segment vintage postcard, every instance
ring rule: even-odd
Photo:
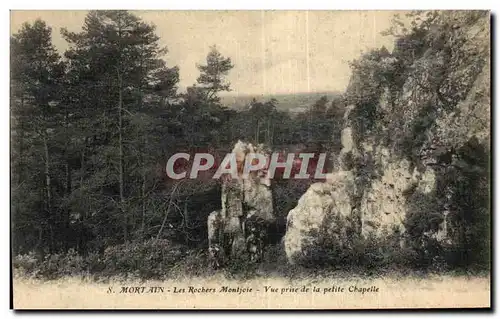
[[[12,11],[11,15],[10,62],[11,253],[13,309],[348,309],[491,308],[491,203],[490,11],[337,11],[333,10],[205,11]]]

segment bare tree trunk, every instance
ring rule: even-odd
[[[62,248],[66,251],[69,247],[69,242],[71,234],[69,233],[70,221],[70,206],[68,205],[62,212],[61,224],[59,228],[59,237],[62,241]],[[64,154],[65,158],[65,197],[70,198],[72,190],[71,171],[69,156],[70,140],[69,138],[66,141]],[[65,115],[64,119],[65,127],[65,134],[69,137],[68,130],[69,124],[69,115],[68,108],[65,108]]]
[[[122,118],[123,103],[122,90],[122,79],[119,68],[118,70],[118,87],[119,91],[118,106],[119,126],[118,124],[119,138],[119,183],[120,205],[120,209],[123,216],[123,236],[125,244],[128,240],[128,220],[126,211],[125,207],[124,190],[124,185],[123,152],[123,146],[122,125],[123,127]]]
[[[42,259],[43,258],[45,254],[44,247],[42,246],[43,236],[43,226],[39,226],[38,228],[37,226],[38,234],[38,240],[35,246],[35,249],[34,249],[40,259]]]
[[[19,186],[22,183],[24,174],[24,164],[22,160],[21,159],[23,155],[24,145],[24,129],[23,120],[18,120],[18,131],[19,135],[17,136],[18,140],[19,149],[18,150],[18,155],[19,157],[17,165],[18,165],[18,182]],[[25,109],[24,108],[24,97],[21,97],[21,110]]]
[[[146,181],[145,177],[145,173],[144,172],[142,178],[143,176],[142,189],[142,198],[143,196],[142,205],[142,209],[141,228],[141,232],[144,236],[145,228],[145,219],[146,215],[145,194],[145,181]]]
[[[258,119],[257,123],[256,138],[256,144],[260,143],[259,142],[260,130],[260,122]]]
[[[81,169],[80,180],[80,188],[84,187],[83,186],[83,184],[85,172],[86,167],[85,166],[85,153],[87,142],[87,138],[85,138],[83,148],[81,152],[81,159],[80,165]]]
[[[142,208],[141,227],[141,232],[142,236],[144,236],[145,230],[146,208],[146,172],[144,162],[143,160],[142,177],[141,197],[142,199]]]
[[[68,206],[65,210],[65,214],[63,218],[63,229],[64,237],[63,235],[64,243],[64,249],[67,250],[69,245],[69,241],[71,234],[69,233],[70,223],[70,209]],[[68,159],[65,164],[66,178],[66,196],[68,199],[72,191],[71,174],[71,170]]]
[[[147,130],[141,133],[144,135],[144,146],[143,150],[140,154],[140,157],[142,169],[142,174],[141,197],[142,201],[141,206],[142,213],[141,220],[141,234],[144,239],[145,235],[145,231],[146,209],[146,180],[147,182],[146,175],[146,164],[145,155],[148,149],[148,145]],[[139,85],[139,99],[138,104],[142,110],[143,103],[142,81]],[[141,54],[140,67],[142,71],[143,64],[143,57]],[[140,141],[138,133],[137,140]]]
[[[47,220],[50,230],[50,239],[49,248],[52,253],[53,247],[52,224],[54,221],[54,216],[52,216],[51,202],[52,202],[51,184],[50,169],[50,160],[48,146],[47,133],[45,128],[43,134],[44,157],[45,159],[44,164],[45,186],[46,206],[47,216]]]
[[[275,126],[271,125],[270,141],[270,145],[271,147],[274,143],[274,127]]]
[[[269,116],[268,120],[267,137],[267,144],[270,145],[271,143],[271,119]]]
[[[182,216],[183,214],[183,221],[182,221],[184,237],[184,243],[187,247],[189,244],[189,228],[190,222],[189,213],[187,207],[187,201],[185,201],[184,204],[183,211]]]
[[[17,160],[17,180],[15,180],[16,185],[15,186],[16,192],[21,191],[20,188],[24,180],[24,164],[22,159],[23,155],[24,147],[24,132],[23,121],[18,119],[21,116],[17,116],[17,126],[18,152],[16,162]],[[18,250],[18,244],[16,230],[16,224],[17,220],[18,212],[20,212],[18,205],[11,205],[12,209],[11,227],[12,247],[11,247],[13,254],[17,254]],[[21,104],[20,109],[23,110],[24,108],[24,98],[25,97],[21,96]],[[15,162],[12,159],[11,162]]]
[[[51,208],[51,188],[50,167],[50,163],[48,145],[47,139],[46,132],[44,134],[43,141],[44,145],[45,165],[45,172],[44,170],[45,178],[45,182],[47,203],[47,210],[50,214]]]
[[[161,234],[162,233],[166,223],[172,204],[174,197],[175,192],[178,187],[180,183],[180,182],[173,186],[170,196],[169,204],[168,205],[162,224],[158,233],[156,237],[155,241],[156,243],[159,239]]]

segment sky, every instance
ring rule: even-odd
[[[224,57],[231,57],[234,67],[228,77],[232,90],[231,95],[249,95],[286,94],[302,92],[343,92],[348,84],[350,71],[348,63],[370,49],[385,46],[391,51],[393,47],[393,38],[379,34],[390,27],[391,19],[396,12],[392,11],[241,11],[147,11],[143,11],[131,11],[147,22],[156,25],[156,31],[162,45],[167,47],[169,51],[164,58],[170,66],[178,65],[180,69],[180,91],[195,83],[199,73],[195,65],[204,63],[210,46],[215,44]],[[71,31],[80,31],[87,11],[11,11],[11,34],[16,33],[24,22],[32,22],[39,17],[52,27],[54,44],[61,54],[68,46],[60,34],[60,28],[65,27]]]

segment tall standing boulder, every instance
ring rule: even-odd
[[[273,200],[270,181],[262,171],[258,171],[246,177],[242,175],[242,169],[247,154],[252,153],[268,155],[262,145],[255,146],[250,143],[239,141],[235,144],[232,152],[235,156],[238,168],[238,175],[234,178],[223,178],[221,201],[222,205],[222,210],[213,212],[208,218],[209,240],[209,252],[213,259],[223,259],[232,258],[242,255],[250,250],[259,255],[261,251],[255,250],[256,246],[262,246],[263,235],[269,224],[275,222],[275,218],[273,210]],[[251,223],[252,227],[246,227]]]

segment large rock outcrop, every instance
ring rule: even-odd
[[[285,252],[290,263],[294,264],[304,262],[312,258],[316,258],[315,254],[320,250],[325,240],[332,242],[340,249],[347,249],[349,233],[356,232],[359,227],[357,219],[353,217],[351,196],[355,191],[354,175],[348,171],[331,174],[327,177],[327,182],[313,184],[299,200],[298,205],[290,211],[287,217],[286,233],[284,237],[284,244]]]
[[[313,184],[289,213],[284,245],[290,263],[313,261],[310,251],[319,251],[327,242],[329,251],[349,249],[350,239],[386,244],[389,238],[397,240],[400,246],[413,249],[426,258],[443,250],[438,249],[430,253],[428,247],[429,242],[452,251],[465,251],[472,257],[475,244],[484,246],[484,238],[475,239],[471,234],[486,234],[487,210],[487,176],[490,122],[489,23],[488,15],[483,12],[459,12],[451,11],[438,14],[431,13],[419,32],[399,38],[393,52],[384,49],[369,54],[355,64],[356,68],[345,96],[347,103],[342,134],[342,149],[337,159],[337,164],[326,182]]]
[[[229,258],[234,258],[249,252],[251,260],[257,260],[262,251],[263,243],[265,239],[267,226],[275,221],[273,209],[273,199],[271,191],[271,184],[266,174],[259,170],[245,177],[241,173],[246,156],[250,153],[258,153],[268,156],[267,152],[262,145],[255,146],[250,143],[238,141],[231,152],[235,155],[238,168],[238,177],[226,176],[222,178],[222,193],[221,197],[222,209],[211,213],[207,220],[209,243],[209,252],[216,266],[220,266]]]
[[[351,243],[349,235],[359,233],[360,229],[360,217],[354,205],[356,196],[358,192],[355,174],[349,170],[349,160],[357,155],[354,145],[351,128],[345,128],[341,134],[342,149],[336,163],[337,170],[327,175],[326,182],[314,183],[300,198],[296,207],[289,212],[287,218],[286,231],[283,242],[286,255],[289,262],[293,264],[300,263],[308,263],[311,259],[322,258],[318,254],[324,247],[325,240],[329,243],[330,249],[332,245],[340,250],[348,248]]]

